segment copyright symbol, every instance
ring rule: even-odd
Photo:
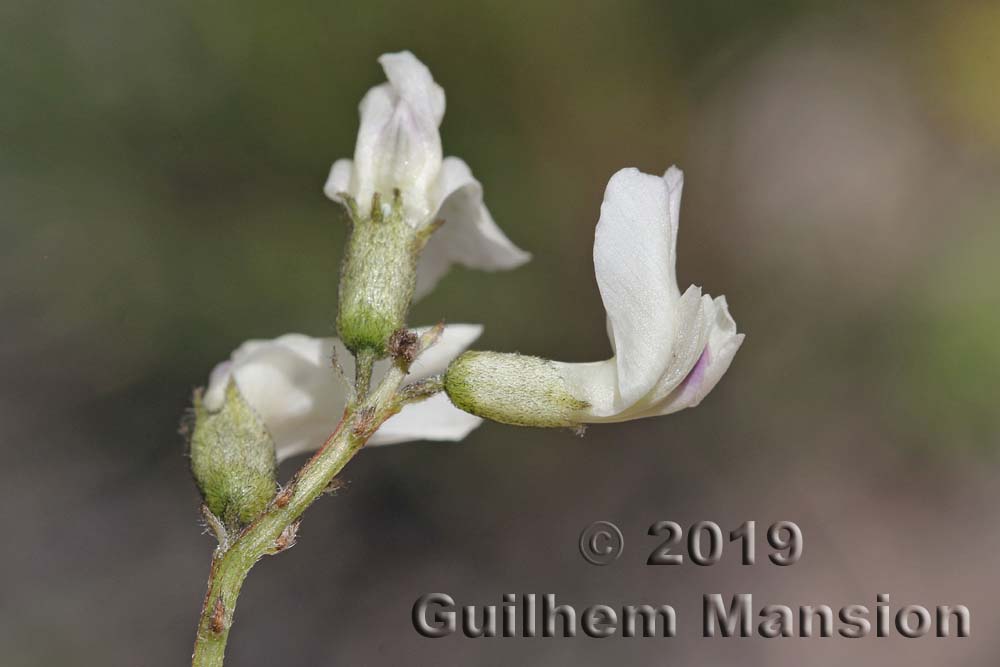
[[[580,552],[584,559],[594,565],[602,566],[607,565],[619,558],[622,553],[624,545],[624,539],[622,533],[616,525],[607,521],[597,521],[586,527],[580,534],[579,545]]]

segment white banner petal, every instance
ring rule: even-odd
[[[612,177],[607,187],[595,235],[594,258],[596,278],[607,314],[618,372],[618,389],[623,406],[633,405],[653,388],[668,366],[676,333],[675,308],[679,293],[673,268],[675,232],[670,213],[672,197],[679,197],[679,185],[673,192],[665,179],[642,173],[635,169],[622,169]]]
[[[410,51],[382,55],[379,59],[389,81],[370,90],[359,105],[361,120],[354,156],[354,171],[351,190],[362,212],[369,211],[372,194],[377,191],[388,198],[397,187],[402,192],[404,205],[419,225],[434,212],[428,193],[441,168],[442,152],[438,128],[444,112],[445,100],[443,90],[434,81],[429,70]]]

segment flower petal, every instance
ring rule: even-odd
[[[445,224],[433,235],[424,250],[418,265],[415,298],[419,299],[432,289],[454,262],[470,268],[489,270],[511,269],[527,262],[531,256],[513,244],[496,224],[483,202],[483,187],[473,176],[467,164],[459,158],[449,156],[443,162],[437,187],[437,198],[441,203],[434,217],[444,220]]]
[[[616,358],[594,363],[556,363],[571,396],[587,402],[588,407],[579,412],[578,417],[582,422],[592,423],[625,421],[655,414],[657,407],[689,374],[701,355],[709,338],[709,317],[714,311],[710,297],[702,297],[700,288],[691,285],[676,305],[673,317],[678,332],[668,364],[652,388],[635,403],[625,403],[618,389],[618,363]]]
[[[341,193],[349,193],[351,186],[351,180],[353,169],[353,162],[348,159],[341,159],[334,162],[332,166],[326,182],[324,186],[324,194],[330,199],[339,203],[344,204]]]
[[[368,442],[375,445],[392,444],[416,440],[456,441],[461,440],[482,423],[481,419],[458,409],[452,405],[446,394],[440,393],[418,403],[407,405],[396,415],[385,422]]]
[[[422,116],[430,118],[436,126],[440,125],[443,119],[446,103],[444,90],[434,80],[429,69],[409,51],[383,54],[378,60],[396,94]]]
[[[373,192],[381,192],[388,196],[397,187],[402,193],[404,205],[418,225],[434,212],[427,195],[441,168],[442,152],[438,128],[443,116],[445,105],[444,90],[434,82],[429,70],[410,51],[382,55],[379,59],[389,82],[370,89],[359,106],[361,119],[354,157],[354,168],[350,191],[355,197],[361,210],[367,213]]]
[[[643,413],[659,404],[679,385],[687,378],[699,360],[708,342],[714,313],[711,296],[703,295],[700,288],[692,285],[685,292],[676,305],[673,318],[675,325],[675,335],[669,363],[652,389],[627,411],[629,415]]]
[[[630,168],[621,170],[612,177],[607,187],[595,235],[594,256],[596,278],[608,316],[610,337],[615,351],[621,409],[635,404],[655,386],[669,365],[678,324],[674,321],[674,307],[680,297],[674,269],[676,232],[673,211],[678,209],[682,183],[678,170],[668,171],[669,179],[646,174]]]
[[[669,268],[672,275],[676,275],[676,250],[680,210],[684,180],[683,171],[672,164],[664,174],[663,179],[667,187],[668,195],[670,238],[670,263]]]
[[[618,375],[617,360],[613,357],[607,360],[599,362],[577,363],[553,362],[562,378],[568,392],[575,398],[586,403],[587,407],[580,411],[578,418],[580,422],[587,423],[618,421],[614,418],[623,410],[618,388]]]
[[[333,368],[331,361],[334,350],[348,377],[353,376],[354,367],[353,358],[338,340],[331,338],[314,338],[298,334],[287,334],[273,340],[252,340],[241,345],[232,355],[230,360],[219,365],[213,371],[203,399],[206,409],[213,410],[220,408],[226,385],[232,376],[246,400],[262,418],[274,440],[279,460],[319,448],[336,428],[348,399],[346,387]],[[407,417],[394,425],[390,432],[392,442],[421,439],[458,439],[463,428],[466,433],[475,426],[467,420],[459,420],[436,403],[426,412],[404,409]],[[413,365],[411,378],[418,379],[444,371],[451,359],[467,347],[483,331],[479,325],[456,324],[447,326],[437,344],[429,350]],[[421,421],[420,414],[435,419],[443,413],[448,420],[444,425]],[[375,381],[383,375],[389,362],[384,360],[375,366]]]
[[[412,365],[408,377],[410,381],[420,380],[445,371],[452,360],[471,345],[483,333],[483,326],[476,324],[451,324],[446,326],[437,342],[423,353]],[[430,327],[413,328],[414,333],[420,335],[427,331]]]
[[[729,312],[725,296],[719,296],[711,303],[708,312],[710,319],[708,341],[697,363],[684,380],[667,398],[635,418],[664,415],[683,409],[697,406],[715,386],[728,369],[745,336],[737,332],[736,324]]]

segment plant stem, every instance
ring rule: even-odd
[[[336,429],[323,446],[301,469],[288,487],[277,494],[265,512],[239,533],[220,544],[213,555],[207,590],[196,636],[192,667],[220,667],[223,663],[226,644],[238,596],[245,578],[252,567],[262,556],[276,554],[293,545],[299,518],[308,506],[324,492],[337,474],[363,446],[380,425],[401,408],[397,392],[406,372],[394,364],[375,391],[367,396],[359,394],[357,400],[349,405]],[[371,364],[369,360],[367,371],[370,380]],[[360,380],[362,362],[358,358]]]
[[[375,352],[369,348],[362,348],[357,352],[356,357],[355,390],[358,400],[362,400],[368,395],[375,359]]]

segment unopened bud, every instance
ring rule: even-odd
[[[226,389],[225,400],[219,410],[211,412],[203,405],[201,391],[196,392],[194,399],[194,425],[190,440],[190,451],[192,471],[208,509],[230,528],[248,524],[263,511],[276,492],[276,459],[273,441],[262,421],[245,400],[234,382],[230,381]]]
[[[542,358],[511,353],[470,351],[462,354],[451,363],[445,375],[444,388],[453,404],[460,409],[483,418],[507,424],[538,427],[575,427],[579,422],[573,417],[577,411],[586,407],[586,402],[576,399],[567,391],[564,380],[553,362]]]

